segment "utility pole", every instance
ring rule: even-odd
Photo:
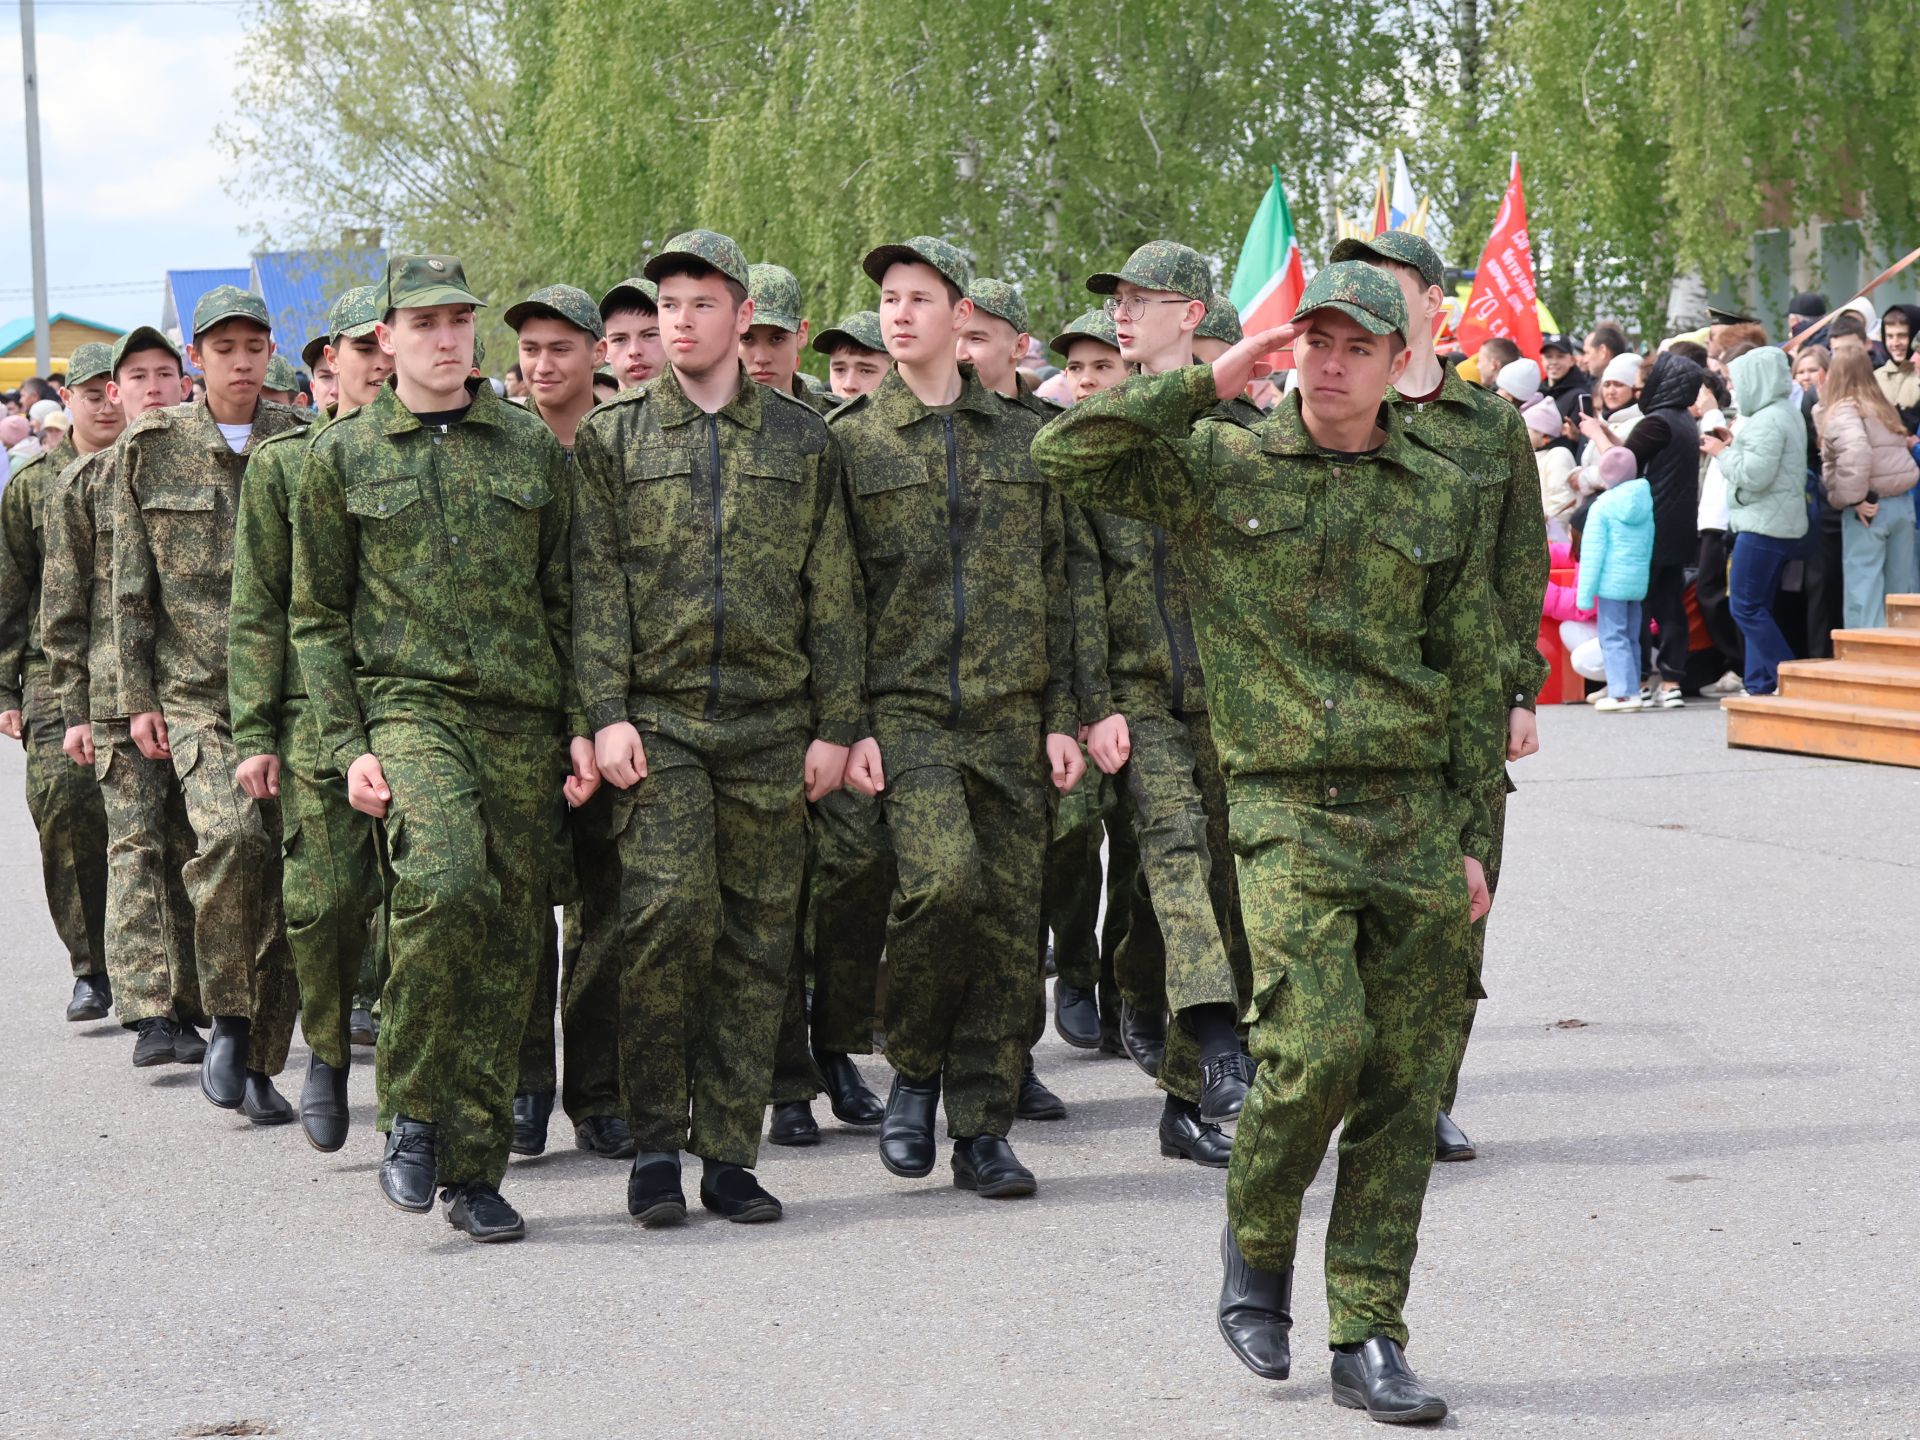
[[[34,23],[33,0],[19,0],[25,116],[25,137],[28,177],[32,283],[35,329],[35,373],[44,376],[51,372],[51,358],[38,104],[38,86]]]

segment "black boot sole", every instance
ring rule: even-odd
[[[1476,1160],[1478,1151],[1472,1147],[1466,1147],[1447,1150],[1436,1150],[1435,1159],[1437,1163],[1462,1162]]]
[[[211,1104],[218,1108],[229,1111],[237,1111],[241,1109],[243,1102],[243,1097],[239,1097],[230,1101],[226,1101],[216,1097],[208,1087],[203,1072],[200,1087],[204,1098]]]
[[[434,1200],[432,1191],[424,1203],[416,1205],[403,1202],[393,1196],[383,1184],[379,1188],[383,1198],[394,1208],[404,1213],[417,1214],[430,1214],[434,1207]]]
[[[110,1006],[104,1007],[89,1006],[79,1012],[72,1009],[67,1010],[65,1017],[68,1023],[80,1023],[96,1021],[106,1019],[110,1012]]]
[[[668,1228],[684,1224],[687,1217],[687,1207],[684,1199],[662,1199],[645,1206],[639,1212],[631,1212],[635,1221],[644,1228],[653,1229]]]
[[[537,1144],[529,1139],[524,1139],[517,1137],[510,1143],[510,1153],[525,1157],[539,1156],[545,1152],[547,1146],[543,1140]]]
[[[900,1178],[915,1179],[925,1178],[932,1173],[937,1156],[930,1158],[924,1167],[914,1168],[905,1168],[893,1163],[883,1151],[880,1156],[883,1167],[890,1173]]]
[[[153,1068],[174,1063],[175,1057],[170,1049],[150,1057],[143,1058],[137,1055],[133,1059],[132,1063],[135,1068]]]
[[[1444,1399],[1435,1396],[1425,1404],[1403,1412],[1383,1412],[1369,1408],[1363,1393],[1335,1382],[1331,1387],[1331,1398],[1336,1406],[1363,1411],[1375,1422],[1390,1424],[1417,1424],[1437,1421],[1447,1416],[1448,1408]]]
[[[242,1105],[241,1112],[253,1125],[264,1127],[272,1127],[290,1123],[296,1118],[291,1108],[282,1111],[262,1112],[254,1112]]]
[[[1290,1376],[1291,1364],[1290,1357],[1287,1365],[1274,1369],[1268,1369],[1257,1366],[1232,1340],[1223,1319],[1216,1312],[1216,1324],[1230,1351],[1241,1360],[1248,1370],[1263,1379],[1273,1381],[1286,1381]],[[1336,1403],[1345,1403],[1335,1394]]]
[[[769,1144],[790,1148],[807,1148],[819,1145],[821,1140],[820,1132],[816,1129],[810,1132],[804,1132],[786,1136],[780,1136],[769,1133],[767,1139]]]
[[[344,1129],[339,1142],[330,1145],[322,1144],[315,1136],[313,1132],[306,1124],[303,1115],[301,1126],[303,1136],[313,1149],[321,1153],[329,1154],[339,1152],[344,1146],[347,1136]]]
[[[1244,1101],[1242,1107],[1226,1113],[1210,1113],[1203,1108],[1199,1112],[1200,1119],[1204,1123],[1222,1127],[1234,1125],[1240,1117],[1244,1108]]]
[[[1224,1170],[1230,1167],[1230,1159],[1217,1162],[1201,1158],[1193,1152],[1192,1148],[1178,1142],[1171,1142],[1162,1136],[1159,1141],[1160,1154],[1165,1158],[1184,1160],[1203,1167]]]
[[[1061,1025],[1056,1011],[1053,1026],[1054,1032],[1065,1043],[1073,1048],[1084,1050],[1096,1050],[1101,1048],[1101,1038],[1098,1032],[1090,1036],[1070,1032]]]
[[[869,1117],[852,1115],[843,1110],[838,1103],[830,1100],[830,1109],[835,1119],[841,1123],[855,1128],[868,1129],[879,1126],[884,1120],[884,1108]],[[874,1104],[879,1105],[878,1098],[874,1096]]]
[[[626,1143],[613,1149],[606,1149],[584,1139],[576,1132],[575,1149],[610,1159],[624,1159],[631,1160],[637,1153],[637,1142],[630,1140]]]
[[[783,1208],[779,1201],[771,1198],[751,1200],[736,1206],[726,1206],[702,1196],[701,1203],[704,1209],[736,1224],[756,1224],[776,1222],[783,1218]]]
[[[973,1172],[955,1171],[953,1178],[955,1188],[975,1194],[987,1199],[1001,1199],[1029,1197],[1037,1193],[1037,1181],[1031,1177],[1021,1178],[1015,1177],[995,1182],[988,1186],[982,1186]]]
[[[482,1244],[510,1243],[524,1239],[526,1234],[524,1223],[520,1227],[483,1233],[477,1233],[451,1221],[452,1227],[475,1243]]]

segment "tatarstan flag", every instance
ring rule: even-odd
[[[1306,285],[1297,234],[1276,165],[1271,186],[1252,219],[1229,289],[1229,296],[1239,313],[1244,332],[1249,335],[1291,321]],[[1274,356],[1276,365],[1291,365],[1291,348]]]

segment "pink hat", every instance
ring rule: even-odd
[[[1550,397],[1544,396],[1522,411],[1522,418],[1528,429],[1545,436],[1554,437],[1562,433],[1562,417],[1556,404]]]
[[[1595,466],[1600,482],[1604,488],[1609,489],[1635,477],[1638,472],[1638,463],[1632,452],[1623,446],[1617,446],[1600,455]]]
[[[31,435],[31,427],[26,417],[14,415],[0,419],[0,448],[10,448]]]

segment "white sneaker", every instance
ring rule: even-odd
[[[1617,699],[1604,695],[1593,705],[1596,711],[1602,713],[1626,713],[1637,712],[1644,708],[1643,702],[1639,696],[1632,696],[1622,699]]]
[[[1660,688],[1652,700],[1648,704],[1648,708],[1671,709],[1684,708],[1685,701],[1680,688],[1676,686],[1665,686]]]
[[[1745,685],[1741,677],[1733,672],[1729,671],[1716,681],[1700,690],[1701,695],[1706,698],[1718,699],[1745,693]]]

